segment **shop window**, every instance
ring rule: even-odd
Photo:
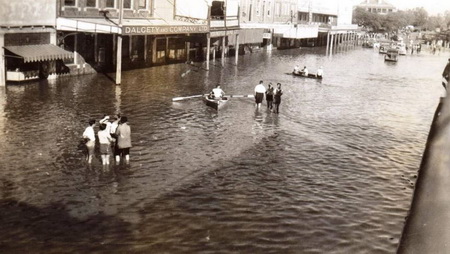
[[[127,9],[131,9],[132,5],[131,7],[131,0],[123,0],[123,8]]]
[[[64,0],[64,5],[67,6],[76,6],[76,0]]]
[[[147,0],[139,0],[138,5],[140,10],[141,9],[146,9],[147,7]]]
[[[86,0],[86,7],[97,7],[97,5],[96,0]]]
[[[212,2],[211,11],[211,17],[212,19],[216,19],[223,20],[224,18],[224,2],[222,1],[214,1]]]
[[[259,16],[260,14],[260,4],[261,6],[260,0],[257,0],[256,7],[256,15]]]
[[[108,8],[115,8],[115,0],[106,0],[106,2],[105,6]]]
[[[280,3],[276,3],[275,6],[275,16],[280,16],[281,12],[281,7]]]

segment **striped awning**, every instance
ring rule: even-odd
[[[63,59],[69,59],[74,58],[73,52],[68,51],[61,48],[55,45],[49,44],[44,44],[40,45],[36,45],[16,46],[5,46],[4,48],[14,54],[24,59],[24,62],[30,62],[45,61]]]

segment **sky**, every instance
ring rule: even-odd
[[[450,0],[384,0],[387,2],[392,4],[398,8],[398,9],[403,10],[412,9],[418,7],[424,7],[427,11],[429,15],[436,15],[439,13],[443,14],[446,10],[450,12]],[[353,0],[354,4],[358,4],[364,1],[365,0]]]

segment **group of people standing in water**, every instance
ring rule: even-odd
[[[99,122],[99,130],[95,136],[94,128],[96,125],[96,120],[92,119],[88,122],[88,126],[83,133],[82,137],[83,137],[87,151],[87,155],[86,160],[90,165],[94,156],[97,137],[98,137],[99,149],[103,166],[104,165],[109,165],[110,161],[110,154],[113,153],[115,157],[116,164],[120,163],[121,158],[125,158],[126,163],[129,163],[130,158],[131,138],[131,129],[128,124],[128,120],[126,116],[122,116],[119,115],[112,117],[110,122],[110,116],[106,115]]]
[[[262,80],[261,80],[257,86],[255,88],[255,100],[257,108],[261,108],[260,107],[265,95],[267,103],[267,107],[270,111],[272,108],[274,113],[279,113],[279,106],[281,102],[281,97],[283,93],[282,89],[281,88],[281,83],[277,83],[277,87],[275,88],[271,85],[273,84],[269,82],[267,90],[265,87]]]

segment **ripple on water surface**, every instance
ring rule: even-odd
[[[395,251],[407,211],[430,124],[440,96],[439,77],[446,58],[431,55],[405,56],[395,65],[385,65],[382,56],[373,51],[357,49],[339,53],[330,58],[325,57],[321,49],[304,49],[251,54],[241,57],[236,67],[231,59],[223,66],[212,64],[209,73],[189,65],[180,64],[124,72],[122,86],[114,86],[106,76],[93,75],[7,86],[0,104],[0,130],[3,134],[0,178],[2,247],[12,251],[27,248],[48,253],[65,251],[83,252],[221,253],[391,253]],[[133,135],[131,164],[102,168],[97,155],[92,166],[85,165],[80,138],[88,119],[118,112],[128,116]],[[205,106],[199,98],[171,103],[172,97],[205,93],[219,82],[228,94],[251,94],[259,80],[274,84],[280,82],[284,91],[280,114],[271,113],[264,106],[257,111],[251,98],[233,98],[223,111],[217,112]],[[285,74],[295,65],[301,63],[310,67],[324,65],[325,76],[322,81],[298,78]],[[365,59],[367,68],[361,68],[361,59]]]

